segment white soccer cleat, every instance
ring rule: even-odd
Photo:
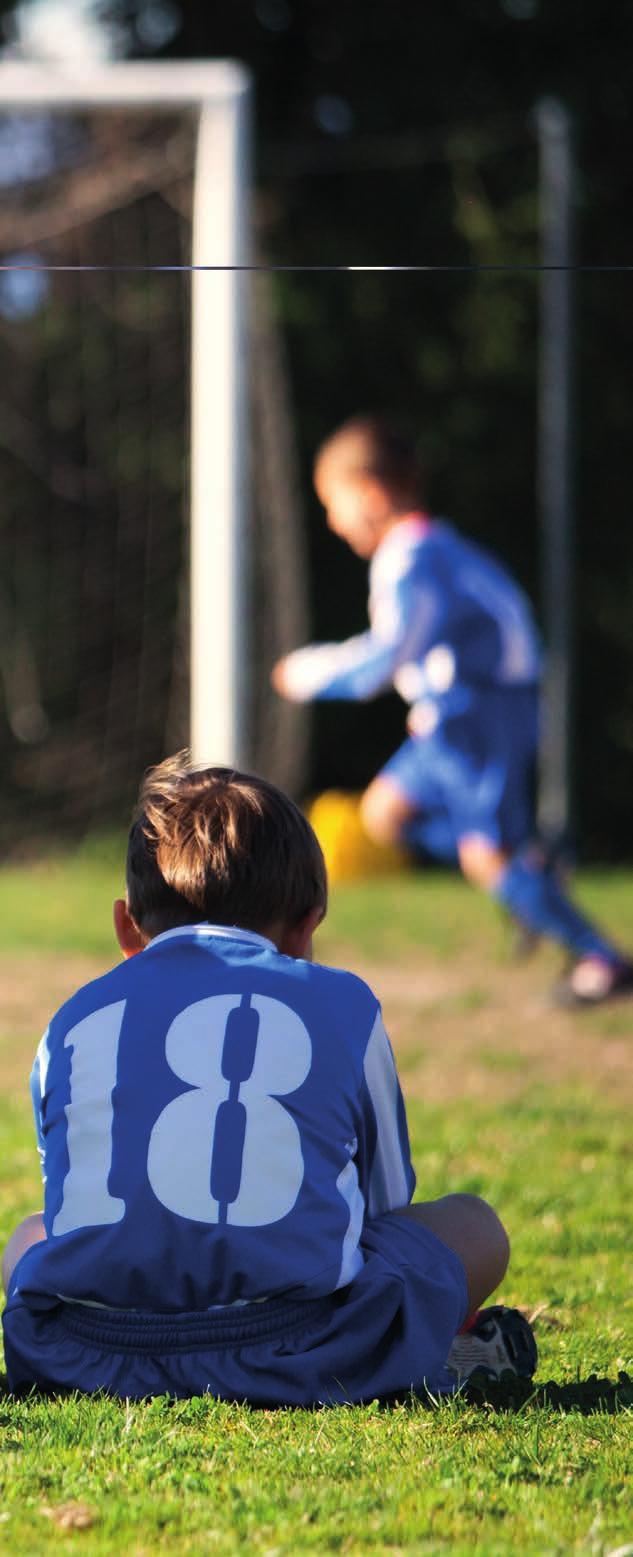
[[[475,1375],[483,1379],[500,1381],[506,1378],[517,1377],[530,1379],[536,1371],[538,1356],[534,1335],[530,1324],[518,1310],[498,1305],[480,1310],[454,1338],[445,1365],[456,1374],[459,1385],[473,1379]]]

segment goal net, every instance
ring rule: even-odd
[[[217,111],[202,125],[211,67],[117,65],[101,71],[95,101],[67,102],[61,82],[54,103],[37,94],[36,72],[0,65],[0,251],[0,537],[0,814],[3,845],[125,822],[143,767],[191,741],[200,760],[246,763],[297,793],[305,777],[306,731],[303,715],[272,694],[268,678],[272,661],[305,634],[305,573],[290,399],[270,275],[187,268],[245,261],[246,235],[218,240],[222,202],[246,205],[247,188],[237,189],[229,151],[208,142],[229,132]]]

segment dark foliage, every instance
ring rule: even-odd
[[[260,250],[269,260],[296,265],[350,263],[517,264],[537,261],[537,159],[532,109],[541,96],[556,93],[574,114],[577,152],[578,260],[589,263],[628,262],[633,248],[633,207],[628,197],[632,141],[633,12],[625,0],[605,0],[600,6],[577,0],[446,0],[443,5],[400,0],[102,0],[100,10],[122,53],[178,58],[235,57],[252,66],[257,90],[257,225]],[[430,503],[501,553],[539,604],[539,545],[535,492],[537,285],[534,276],[509,271],[405,275],[296,273],[278,278],[277,305],[289,349],[298,437],[308,487],[312,449],[338,419],[357,409],[390,409],[418,430],[426,456]],[[578,811],[583,854],[616,860],[633,854],[633,814],[629,801],[633,755],[633,528],[627,520],[633,409],[628,372],[633,342],[633,275],[577,277],[576,588]],[[402,735],[403,707],[386,698],[370,708],[319,708],[311,769],[314,786],[364,783]],[[325,531],[315,502],[309,510],[315,635],[342,636],[364,622],[364,570]]]

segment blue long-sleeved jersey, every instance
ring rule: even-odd
[[[183,1312],[289,1294],[299,1298],[321,1296],[349,1284],[364,1266],[361,1237],[365,1220],[407,1205],[415,1187],[402,1094],[376,996],[354,975],[281,955],[269,940],[250,931],[203,924],[165,931],[141,953],[77,992],[54,1017],[39,1049],[31,1085],[44,1179],[46,1240],[30,1249],[16,1268],[11,1287],[32,1309],[53,1306],[61,1296],[71,1301],[152,1312]]]
[[[540,669],[540,646],[529,601],[500,563],[446,522],[414,515],[393,526],[377,549],[370,565],[369,630],[340,644],[316,644],[295,651],[286,661],[286,692],[293,699],[369,699],[393,685],[409,704],[439,697],[458,703],[469,688],[525,686],[538,682]]]

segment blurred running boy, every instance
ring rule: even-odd
[[[531,610],[522,592],[498,562],[444,521],[429,516],[423,508],[423,479],[413,444],[392,427],[375,418],[350,419],[322,445],[315,460],[315,485],[330,527],[361,557],[370,559],[370,630],[341,644],[312,645],[287,656],[273,669],[274,688],[288,699],[369,699],[393,685],[411,706],[408,739],[369,786],[362,801],[365,830],[378,842],[398,842],[459,863],[468,880],[494,895],[526,930],[558,940],[571,954],[575,966],[556,992],[567,1005],[592,1004],[633,990],[633,968],[616,947],[567,899],[535,840],[533,781],[537,750],[537,707],[541,652]]]
[[[414,1186],[404,1105],[377,998],[359,978],[311,961],[312,935],[327,909],[325,868],[316,837],[292,801],[265,781],[222,768],[195,770],[175,758],[148,774],[127,849],[127,898],[115,904],[115,928],[126,961],[76,993],[53,1019],[38,1052],[33,1078],[35,1117],[45,1183],[45,1212],[20,1224],[5,1251],[5,1349],[10,1388],[105,1390],[121,1397],[203,1394],[267,1405],[357,1401],[425,1389],[449,1390],[479,1367],[493,1376],[534,1373],[536,1353],[530,1327],[514,1309],[477,1310],[506,1273],[509,1243],[498,1217],[485,1202],[467,1193],[411,1204]]]

